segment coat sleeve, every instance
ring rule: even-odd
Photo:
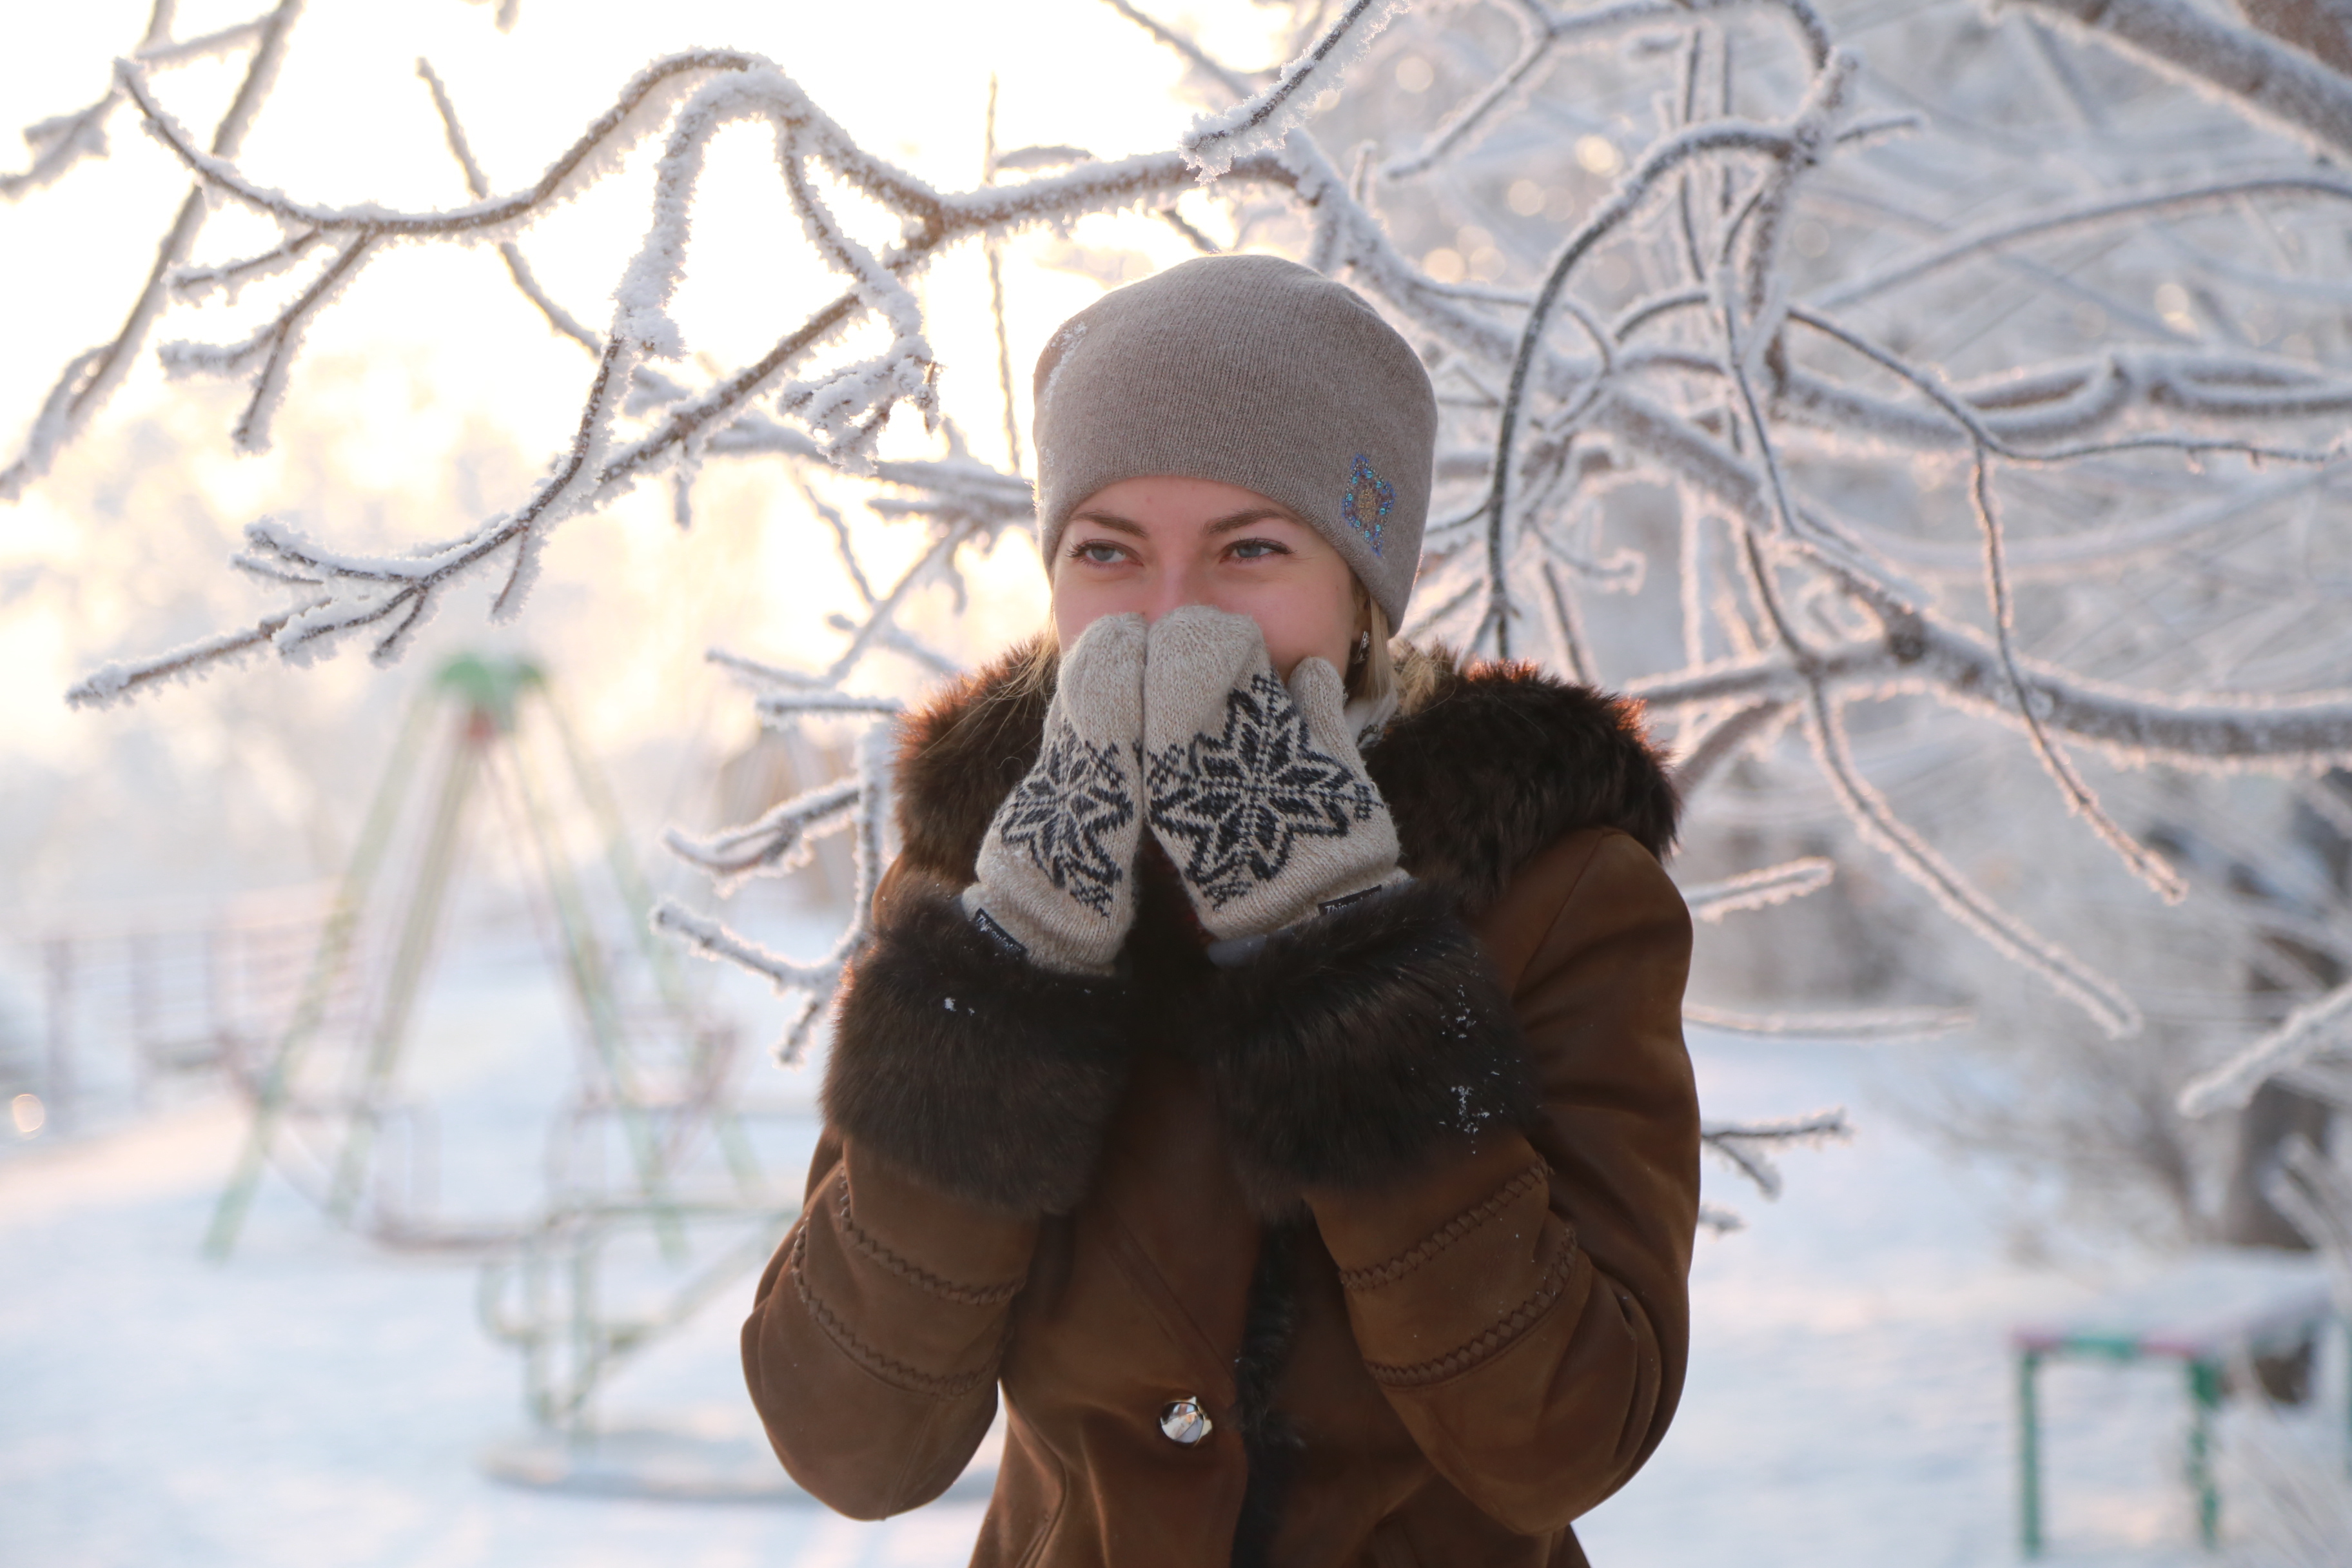
[[[826,1125],[813,1164],[803,1214],[765,1270],[740,1340],[747,1382],[778,1458],[798,1484],[837,1510],[856,1518],[882,1518],[933,1500],[959,1476],[994,1416],[996,1375],[1044,1214],[1065,1211],[1084,1193],[1126,1073],[1117,994],[1104,984],[1038,971],[990,942],[962,917],[949,889],[895,870],[877,898],[877,937],[846,982],[823,1093]]]
[[[1511,1529],[1534,1535],[1561,1528],[1629,1479],[1663,1436],[1680,1390],[1687,1352],[1687,1272],[1697,1210],[1698,1112],[1679,1019],[1691,931],[1680,896],[1650,853],[1620,832],[1585,832],[1538,856],[1539,883],[1568,890],[1509,943],[1516,983],[1506,996],[1491,957],[1444,908],[1391,908],[1386,931],[1338,926],[1345,910],[1307,929],[1312,952],[1268,952],[1260,985],[1344,1008],[1349,1039],[1322,1049],[1261,997],[1263,1026],[1230,1049],[1224,1089],[1234,1105],[1342,1103],[1380,1129],[1381,1149],[1335,1147],[1307,1126],[1253,1128],[1249,1113],[1227,1112],[1263,1180],[1292,1179],[1341,1272],[1354,1337],[1370,1373],[1434,1467],[1475,1505]],[[1257,1098],[1271,1067],[1295,1099]],[[1341,1081],[1317,1092],[1303,1079],[1318,1072]]]

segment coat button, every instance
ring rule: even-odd
[[[1170,1402],[1160,1412],[1159,1423],[1163,1435],[1171,1440],[1187,1447],[1197,1445],[1210,1434],[1213,1425],[1197,1400],[1188,1397]]]

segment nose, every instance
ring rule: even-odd
[[[1213,603],[1208,568],[1201,563],[1189,562],[1180,564],[1171,564],[1155,574],[1141,608],[1149,623],[1153,623],[1172,610],[1191,605]]]

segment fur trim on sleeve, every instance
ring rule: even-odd
[[[1203,1030],[1223,1117],[1252,1189],[1276,1205],[1306,1185],[1374,1185],[1406,1173],[1435,1148],[1496,1125],[1529,1126],[1539,1110],[1510,1003],[1483,951],[1456,913],[1451,889],[1414,882],[1379,899],[1341,909],[1271,940],[1254,961],[1216,973]]]
[[[1113,980],[1054,973],[1010,955],[975,927],[951,896],[913,888],[890,903],[873,944],[856,964],[843,1001],[822,1096],[829,1123],[945,1193],[1003,1211],[1028,1214],[1067,1212],[1077,1205],[1092,1177],[1105,1129],[1127,1079],[1127,1033],[1122,992]]]

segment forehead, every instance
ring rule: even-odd
[[[1165,531],[1222,531],[1228,528],[1267,523],[1302,528],[1307,526],[1287,509],[1270,499],[1244,488],[1218,481],[1179,477],[1155,476],[1122,480],[1097,490],[1073,510],[1071,526],[1089,524],[1119,532],[1150,534]]]

